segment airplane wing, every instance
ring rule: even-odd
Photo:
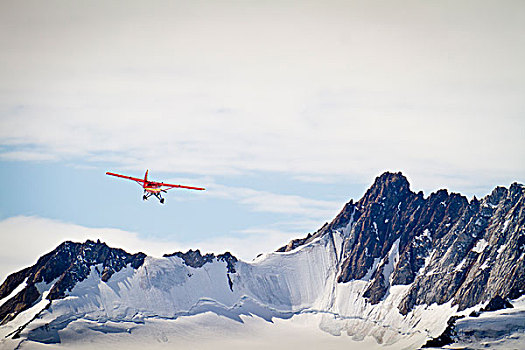
[[[168,190],[174,188],[180,188],[196,190],[205,190],[205,188],[196,187],[180,185],[171,184],[167,184],[158,182],[154,183],[168,188],[165,189]]]
[[[122,178],[135,181],[141,184],[144,183],[144,179],[141,179],[127,176],[114,173],[108,172],[106,172],[106,175],[108,175]]]

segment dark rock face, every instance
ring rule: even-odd
[[[438,191],[425,199],[422,194],[410,191],[409,183],[401,173],[385,173],[376,179],[372,186],[356,204],[356,221],[352,228],[350,237],[345,244],[345,253],[338,281],[343,283],[351,280],[363,278],[377,260],[382,261],[372,276],[372,283],[364,295],[373,303],[378,303],[387,293],[390,283],[395,284],[409,284],[413,282],[419,270],[423,267],[434,240],[439,239],[457,219],[468,203],[467,199],[457,194],[450,194],[445,190]],[[393,271],[389,276],[385,276],[384,269],[388,262],[386,257],[397,240],[399,258]]]
[[[504,299],[498,295],[495,296],[495,297],[491,299],[489,303],[483,308],[480,310],[481,312],[502,310],[501,309],[513,308],[513,306],[508,300]]]
[[[525,247],[525,191],[522,185],[514,184],[508,189],[499,187],[481,201],[473,199],[462,213],[461,217],[443,237],[435,241],[429,263],[410,288],[410,292],[401,303],[400,311],[405,314],[415,305],[420,304],[443,303],[453,299],[454,304],[458,304],[460,311],[497,296],[513,299],[525,294],[525,262],[523,258]]]
[[[227,269],[228,273],[236,273],[235,267],[235,263],[239,260],[229,252],[226,252],[226,253],[218,255],[217,258],[218,261],[222,261],[226,262],[227,266]]]
[[[5,297],[12,293],[23,281],[27,279],[25,288],[3,304],[0,308],[0,317],[1,323],[7,322],[15,317],[19,313],[29,308],[42,297],[36,286],[40,283],[48,284],[54,282],[47,296],[48,300],[63,298],[77,283],[87,278],[93,266],[106,283],[112,275],[128,265],[136,269],[143,264],[145,257],[144,253],[130,254],[121,249],[111,248],[99,241],[95,242],[89,240],[84,243],[64,242],[51,252],[41,257],[34,266],[22,270],[9,276],[0,287],[0,297]]]
[[[357,203],[349,202],[335,219],[312,235],[294,241],[277,251],[289,251],[318,237],[330,234],[345,228],[343,251],[340,261],[338,283],[344,283],[358,279],[370,280],[370,284],[364,295],[372,303],[378,303],[385,297],[391,285],[410,285],[409,291],[399,305],[400,313],[407,314],[415,305],[436,303],[442,304],[452,300],[461,310],[489,300],[496,296],[513,299],[525,294],[525,186],[515,183],[508,188],[498,187],[482,200],[474,198],[469,202],[466,197],[441,189],[425,198],[421,192],[413,193],[406,178],[400,173],[387,172],[376,178],[372,186]]]
[[[462,318],[465,316],[452,316],[447,323],[447,327],[443,333],[439,336],[435,338],[428,340],[427,343],[422,346],[422,348],[440,348],[447,345],[454,343],[456,335],[455,325],[457,320]]]
[[[176,256],[182,259],[184,263],[188,266],[195,268],[200,268],[207,263],[211,263],[215,259],[218,261],[224,261],[227,265],[228,273],[235,273],[235,263],[239,260],[229,252],[215,256],[213,253],[208,253],[203,256],[198,248],[196,251],[190,249],[187,253],[178,252],[162,255],[165,257],[169,257]]]
[[[291,251],[298,247],[308,243],[310,240],[311,242],[312,235],[311,233],[307,233],[309,234],[304,238],[295,239],[291,241],[285,246],[282,247],[276,250],[278,252],[286,252]]]
[[[163,257],[169,257],[176,256],[182,259],[186,265],[195,268],[201,268],[204,264],[212,262],[215,257],[215,254],[208,253],[202,256],[200,250],[194,250],[196,251],[190,249],[188,252],[184,253],[180,252],[176,252],[171,254],[164,254]]]

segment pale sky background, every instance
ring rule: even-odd
[[[382,171],[403,171],[415,189],[427,194],[439,188],[483,197],[495,186],[525,181],[525,1],[48,1],[0,0],[0,277],[28,265],[66,239],[102,238],[112,245],[158,255],[188,248],[219,252],[227,250],[247,260],[315,230],[332,219],[349,199],[358,199]],[[164,207],[153,201],[143,202],[138,185],[105,176],[107,170],[141,177],[148,168],[153,179],[207,187],[205,192],[169,191]]]

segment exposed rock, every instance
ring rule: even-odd
[[[93,268],[100,266],[102,271],[101,279],[106,282],[110,279],[112,275],[128,265],[136,269],[144,263],[145,253],[130,254],[121,249],[111,248],[104,243],[88,240],[84,243],[76,243],[68,241],[61,244],[53,251],[41,257],[35,265],[10,275],[0,287],[0,295],[7,296],[27,278],[27,284],[24,289],[3,304],[0,308],[0,319],[3,324],[14,318],[19,313],[31,307],[41,296],[36,286],[40,283],[48,284],[54,282],[46,298],[52,300],[61,298],[79,282],[87,278]]]
[[[436,338],[431,339],[427,341],[428,342],[421,347],[423,348],[440,348],[447,345],[454,343],[454,337],[456,336],[455,325],[456,321],[464,317],[465,316],[452,316],[447,323],[447,327],[441,335]]]
[[[227,265],[227,269],[228,273],[235,273],[235,263],[239,260],[229,252],[222,253],[216,256],[212,253],[208,253],[203,256],[198,248],[196,251],[190,249],[186,253],[178,252],[162,255],[165,257],[169,257],[176,256],[182,259],[184,263],[188,266],[195,268],[200,268],[206,264],[214,261],[214,259],[225,262]]]
[[[415,305],[420,304],[444,303],[452,299],[454,304],[459,304],[459,311],[491,299],[497,295],[507,298],[516,298],[524,294],[525,286],[525,265],[523,257],[525,238],[525,192],[522,187],[514,183],[509,190],[501,187],[496,188],[490,195],[481,200],[473,199],[457,221],[447,233],[433,244],[434,253],[428,264],[412,285],[408,294],[401,303],[400,311],[405,314]]]
[[[304,238],[295,239],[291,241],[285,246],[282,247],[276,250],[278,252],[286,252],[291,251],[298,247],[308,243],[311,239],[313,234],[309,233],[308,233],[306,237]]]
[[[185,253],[180,252],[176,252],[171,254],[164,254],[163,257],[169,257],[176,256],[182,259],[186,265],[195,268],[199,268],[203,266],[207,263],[213,262],[215,255],[211,253],[208,253],[202,256],[200,250],[194,250],[196,251],[190,249]]]
[[[344,229],[350,222],[356,219],[359,214],[356,210],[356,206],[352,199],[347,203],[346,203],[342,210],[331,223],[326,223],[318,230],[314,234],[308,233],[306,237],[302,238],[295,239],[291,241],[286,245],[276,250],[278,252],[286,252],[291,251],[295,249],[300,246],[307,244],[318,238],[335,231],[340,231]]]
[[[383,299],[392,285],[411,285],[409,290],[399,305],[400,312],[406,314],[417,304],[442,304],[452,300],[461,310],[489,300],[497,295],[513,299],[525,294],[525,187],[514,182],[509,188],[497,187],[487,196],[480,200],[474,197],[469,203],[466,197],[441,189],[425,198],[422,192],[416,193],[411,191],[407,179],[400,173],[386,172],[375,179],[372,186],[357,203],[350,201],[336,218],[313,234],[291,242],[277,251],[290,251],[319,237],[344,232],[344,243],[340,265],[338,282],[343,283],[353,280],[366,279],[371,282],[364,295],[374,305]],[[387,277],[384,272],[387,256],[397,240],[399,240],[397,260]]]
[[[235,263],[239,260],[229,252],[226,252],[226,253],[218,255],[217,258],[218,261],[222,261],[226,262],[227,266],[227,269],[228,273],[236,273],[235,267]]]
[[[508,308],[513,308],[513,306],[508,300],[504,299],[498,295],[495,296],[495,297],[491,299],[489,303],[483,308],[481,310],[482,312],[491,311],[495,311]]]

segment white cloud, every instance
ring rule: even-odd
[[[60,158],[55,154],[27,151],[11,151],[9,152],[0,153],[0,160],[30,161],[54,161]]]
[[[2,157],[30,160],[24,149],[30,147],[51,158],[112,162],[120,167],[206,174],[240,174],[252,171],[278,171],[310,179],[328,176],[354,176],[365,182],[385,169],[401,169],[424,180],[427,189],[449,175],[459,175],[465,186],[473,182],[508,182],[525,177],[525,146],[522,96],[525,92],[524,45],[523,2],[510,2],[508,7],[486,3],[473,5],[469,2],[434,4],[408,1],[398,5],[387,2],[324,2],[295,5],[279,3],[216,4],[212,2],[162,4],[158,1],[145,6],[139,2],[100,2],[99,6],[57,1],[48,4],[3,3],[0,20],[8,29],[0,32],[3,53],[0,59],[0,143],[14,148]]]
[[[237,257],[248,261],[252,259],[258,254],[272,251],[284,245],[292,238],[298,237],[297,233],[284,232],[277,229],[259,228],[253,228],[243,231],[241,236],[235,237],[230,236],[218,237],[189,245],[173,241],[143,238],[136,233],[113,228],[90,228],[70,223],[38,217],[24,216],[16,216],[0,221],[0,239],[2,243],[0,247],[0,284],[9,274],[34,264],[40,256],[51,251],[62,242],[67,240],[81,242],[88,239],[95,240],[99,239],[110,246],[123,249],[132,254],[141,251],[149,255],[156,256],[191,249],[200,249],[202,253],[208,252],[219,253],[229,251]]]
[[[247,206],[253,211],[288,214],[292,214],[298,217],[303,217],[307,219],[324,219],[334,217],[341,206],[341,202],[335,201],[317,200],[295,195],[286,195],[240,187],[226,186],[210,182],[207,186],[207,196],[233,200],[243,205]]]
[[[163,243],[139,239],[138,234],[112,228],[90,228],[68,223],[39,217],[18,216],[0,220],[0,236],[2,243],[0,249],[0,277],[4,278],[10,273],[31,265],[42,255],[52,250],[64,240],[83,241],[90,239],[95,240],[100,239],[113,246],[125,248],[131,252],[146,251],[154,255],[162,254]],[[176,244],[172,249],[177,249]]]

